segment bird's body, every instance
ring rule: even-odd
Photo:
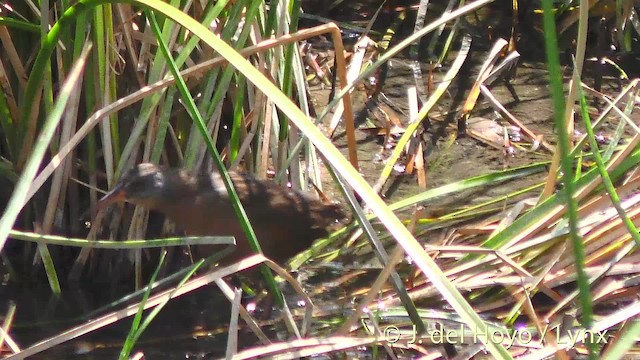
[[[101,200],[101,208],[116,201],[124,200],[164,214],[190,235],[198,236],[215,235],[235,236],[237,247],[230,259],[236,260],[253,254],[232,205],[220,174],[216,172],[205,174],[193,174],[183,169],[169,169],[146,163],[140,164],[123,176],[113,190]],[[230,172],[229,174],[266,257],[281,263],[310,246],[312,241],[327,234],[327,227],[344,216],[339,207],[333,204],[325,204],[302,193],[281,187],[272,182],[259,180],[247,175]],[[197,256],[204,257],[221,248],[214,246],[201,246],[194,250]]]

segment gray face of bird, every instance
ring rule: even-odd
[[[167,177],[164,171],[155,165],[151,164],[141,164],[126,173],[107,195],[102,198],[99,203],[98,208],[105,208],[111,204],[126,201],[139,205],[148,206],[152,205],[150,202],[162,197],[166,187]]]
[[[129,200],[133,202],[138,201],[142,201],[151,197],[161,196],[163,190],[166,186],[167,181],[164,173],[160,171],[156,171],[156,172],[130,177],[123,179],[123,186]]]

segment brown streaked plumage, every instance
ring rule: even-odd
[[[237,248],[231,256],[231,260],[239,259],[253,254],[230,201],[221,176],[217,172],[195,175],[184,169],[171,169],[148,163],[142,163],[126,173],[110,192],[100,200],[98,207],[103,208],[115,202],[125,201],[161,212],[172,220],[189,235],[197,236],[212,235],[230,235],[236,238]],[[230,172],[229,174],[255,232],[265,256],[277,262],[282,263],[301,251],[309,247],[314,240],[327,235],[327,228],[338,219],[344,218],[344,212],[335,204],[325,204],[300,192],[280,187],[273,182],[258,180],[247,175]],[[221,248],[217,246],[198,246],[194,253],[199,257],[207,256]]]

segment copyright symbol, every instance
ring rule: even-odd
[[[392,325],[393,326],[386,326],[383,332],[385,338],[387,338],[388,342],[392,343],[396,343],[400,338],[400,331],[397,327]]]

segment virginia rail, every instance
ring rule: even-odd
[[[189,235],[198,236],[234,236],[236,240],[236,248],[229,260],[236,260],[253,254],[230,201],[227,190],[219,173],[195,174],[183,169],[171,169],[148,163],[141,163],[126,173],[109,193],[101,199],[98,207],[103,208],[115,202],[125,201],[162,213],[173,221]],[[254,230],[263,252],[266,257],[281,264],[301,251],[309,247],[314,240],[327,235],[327,228],[338,219],[345,218],[342,211],[336,204],[325,204],[302,193],[281,187],[272,182],[259,180],[247,175],[228,172]],[[205,257],[220,249],[220,246],[196,246],[194,252],[197,257]]]

